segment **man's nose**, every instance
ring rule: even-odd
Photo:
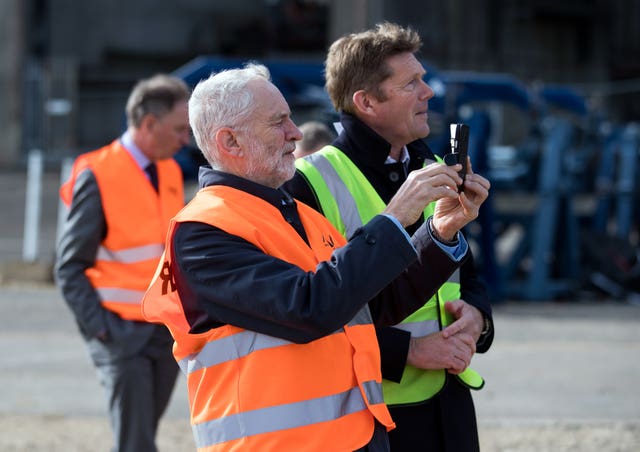
[[[427,99],[431,99],[435,94],[433,90],[427,83],[423,81],[424,86],[425,90],[425,98]]]
[[[303,134],[295,124],[294,122],[290,120],[291,129],[290,134],[291,138],[296,141],[298,141],[302,140],[303,136]]]

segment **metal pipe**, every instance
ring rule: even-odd
[[[27,181],[25,201],[25,213],[22,257],[24,262],[34,262],[38,259],[39,237],[39,230],[41,207],[42,177],[43,171],[43,154],[41,150],[35,149],[29,151],[27,167]]]

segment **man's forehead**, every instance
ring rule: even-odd
[[[258,88],[256,94],[257,108],[256,110],[262,115],[272,119],[289,116],[291,114],[289,106],[284,97],[277,87],[268,81],[267,83]]]
[[[418,59],[416,58],[414,54],[408,52],[391,56],[387,59],[387,63],[391,69],[393,74],[404,72],[421,73],[426,73],[425,69]]]

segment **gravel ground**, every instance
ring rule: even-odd
[[[636,389],[640,377],[638,327],[640,319],[640,306],[610,302],[571,303],[508,303],[495,307],[495,319],[499,333],[490,353],[474,358],[473,366],[487,379],[485,388],[474,395],[480,426],[482,452],[640,452],[640,392]],[[0,452],[107,452],[112,444],[101,390],[70,315],[52,286],[0,286]],[[158,443],[160,452],[191,452],[195,450],[188,421],[185,380],[180,378],[159,432]]]
[[[508,303],[495,307],[495,320],[500,333],[489,354],[476,356],[472,365],[486,378],[486,387],[475,395],[482,452],[640,452],[640,392],[636,389],[640,377],[638,327],[640,316],[640,306],[608,302],[571,303]],[[107,452],[112,445],[101,390],[70,315],[53,287],[0,286],[0,452]],[[180,378],[159,432],[158,443],[160,452],[191,452],[195,450],[188,421],[185,380]]]
[[[481,449],[486,452],[636,452],[640,451],[640,426],[617,423],[611,424],[571,425],[480,425]],[[0,416],[0,451],[7,452],[87,452],[108,451],[110,446],[110,435],[106,418],[89,417],[81,418],[58,416],[6,416]],[[165,419],[161,425],[158,438],[158,445],[160,452],[191,452],[195,451],[188,423],[185,419]]]

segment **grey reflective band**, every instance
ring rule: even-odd
[[[152,244],[143,246],[115,251],[114,250],[110,250],[102,246],[100,246],[97,253],[96,260],[125,263],[134,263],[156,258],[160,258],[164,250],[164,245],[160,244]]]
[[[438,320],[421,320],[423,321],[411,322],[404,322],[393,326],[404,331],[410,332],[412,337],[419,337],[434,333],[440,330],[439,324]]]
[[[293,344],[293,342],[282,339],[246,330],[235,334],[208,342],[198,353],[190,355],[178,362],[181,369],[186,375],[204,368],[241,358],[246,356],[253,352],[261,350]],[[342,328],[331,334],[344,333]]]
[[[460,270],[458,269],[456,269],[448,279],[447,282],[449,283],[460,284]]]
[[[344,236],[348,239],[352,236],[356,229],[362,226],[362,223],[356,201],[353,197],[340,176],[330,162],[320,153],[314,153],[307,157],[308,161],[313,164],[322,176],[338,206],[339,212],[346,230]]]
[[[111,302],[117,302],[131,304],[140,304],[146,291],[133,290],[118,288],[101,287],[96,289],[102,301]]]
[[[206,343],[200,352],[183,359],[178,363],[183,371],[187,375],[200,369],[212,366],[244,357],[255,351],[292,344],[293,342],[282,339],[245,330],[229,336]]]
[[[354,387],[342,393],[324,397],[249,411],[193,425],[192,428],[197,448],[202,448],[246,437],[300,427],[334,420],[353,413],[367,409],[366,405],[362,397],[359,387]]]
[[[369,404],[370,405],[380,404],[383,403],[383,398],[382,387],[381,383],[372,380],[363,383],[363,388]]]
[[[205,345],[198,353],[190,355],[178,361],[179,366],[183,373],[186,375],[204,368],[216,365],[244,357],[255,351],[261,350],[293,344],[294,343],[283,339],[257,333],[252,331],[244,330],[232,335],[208,342]],[[372,318],[368,307],[366,304],[349,323],[349,326],[362,325],[368,325],[372,324]],[[344,328],[340,328],[331,334],[344,333]]]

